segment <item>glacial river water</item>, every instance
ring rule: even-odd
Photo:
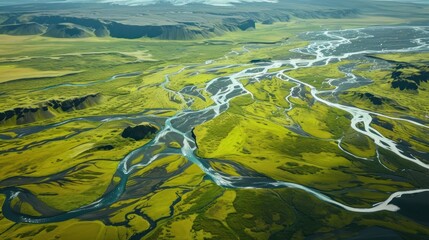
[[[230,176],[211,168],[208,160],[196,156],[197,146],[191,132],[197,126],[218,116],[228,110],[230,101],[236,97],[246,95],[254,96],[243,85],[240,80],[246,78],[257,80],[272,76],[276,76],[295,85],[285,100],[289,102],[293,109],[293,103],[289,100],[299,94],[299,88],[306,86],[315,100],[332,108],[338,109],[349,113],[352,117],[350,124],[354,130],[367,136],[379,147],[395,154],[401,158],[425,169],[429,169],[429,159],[420,159],[401,149],[395,141],[386,137],[370,125],[374,116],[379,116],[396,121],[403,121],[423,129],[429,129],[428,125],[416,120],[389,116],[379,113],[344,105],[324,99],[321,95],[332,94],[343,91],[352,86],[368,84],[368,79],[363,79],[354,75],[350,69],[344,69],[347,78],[328,81],[336,89],[320,91],[310,84],[294,78],[288,75],[288,71],[295,69],[324,65],[343,60],[365,58],[365,54],[390,53],[397,53],[429,51],[429,27],[372,27],[372,28],[315,32],[304,33],[301,37],[311,42],[307,47],[291,50],[303,57],[283,60],[274,60],[268,63],[250,67],[239,72],[213,79],[206,84],[204,89],[187,88],[177,92],[167,88],[170,79],[170,75],[165,76],[165,82],[160,86],[185,101],[189,101],[183,93],[192,94],[202,97],[199,92],[204,90],[211,94],[214,104],[202,110],[195,111],[186,109],[167,119],[163,128],[151,142],[131,152],[120,162],[115,174],[121,180],[95,202],[79,208],[53,216],[31,216],[19,213],[12,209],[11,202],[21,194],[27,191],[16,187],[11,187],[1,190],[7,197],[2,209],[5,217],[16,222],[41,223],[62,221],[73,218],[108,207],[119,200],[126,190],[126,185],[130,175],[137,170],[149,165],[161,158],[171,154],[181,154],[198,167],[214,182],[220,186],[230,188],[293,188],[302,190],[316,197],[321,200],[349,211],[357,212],[397,211],[401,208],[394,204],[394,200],[404,196],[421,194],[429,189],[419,189],[395,192],[383,201],[366,208],[353,207],[336,201],[317,189],[313,189],[297,183],[278,181],[262,175],[246,171],[231,163],[243,176]],[[67,123],[63,122],[48,126],[42,126],[16,130],[20,137]],[[181,142],[182,146],[180,150],[168,148],[159,152],[159,146],[166,146],[173,141]],[[92,121],[106,121],[129,118],[131,116],[95,117]],[[248,49],[243,47],[242,52],[234,52],[234,54],[245,54]],[[217,61],[210,60],[203,64],[209,65]],[[153,220],[148,219],[152,227],[156,224]],[[80,118],[71,121],[82,121],[88,119]],[[145,119],[144,114],[140,116],[133,117]],[[269,69],[279,69],[274,72],[269,72]],[[127,77],[127,75],[120,75],[117,77]],[[339,148],[349,154],[338,144]],[[381,64],[386,64],[379,60]]]

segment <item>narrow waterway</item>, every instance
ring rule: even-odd
[[[363,57],[368,54],[387,53],[397,53],[429,51],[429,37],[428,28],[422,27],[376,27],[372,28],[305,33],[302,37],[312,42],[307,47],[292,50],[297,54],[304,57],[284,60],[276,60],[262,66],[253,66],[238,72],[229,75],[216,78],[208,82],[203,90],[210,94],[214,104],[202,110],[192,110],[186,109],[165,120],[165,125],[151,142],[129,153],[120,163],[114,176],[120,178],[119,183],[112,183],[115,187],[91,204],[54,216],[30,216],[14,211],[11,206],[11,202],[26,190],[15,187],[9,187],[0,190],[7,197],[2,208],[5,217],[16,222],[41,223],[62,221],[105,208],[118,201],[125,191],[129,176],[137,170],[149,165],[155,161],[170,154],[175,154],[172,149],[167,148],[159,152],[159,146],[167,146],[174,141],[182,144],[179,152],[191,162],[195,164],[211,179],[219,186],[230,188],[293,188],[302,190],[316,197],[322,201],[332,204],[349,211],[358,212],[396,211],[400,208],[392,203],[394,199],[402,196],[429,192],[429,188],[394,192],[384,201],[377,203],[368,208],[360,208],[346,205],[335,200],[317,190],[295,183],[278,181],[261,175],[240,171],[244,176],[229,176],[210,167],[210,162],[195,155],[197,146],[191,132],[195,127],[215,118],[229,109],[229,101],[239,96],[248,95],[253,96],[241,83],[241,79],[263,79],[273,75],[281,79],[296,84],[285,100],[290,103],[290,108],[285,110],[291,110],[294,104],[289,100],[299,94],[299,89],[305,86],[311,90],[311,94],[315,100],[332,108],[338,109],[349,113],[352,117],[350,125],[354,130],[367,136],[379,147],[395,154],[405,160],[425,169],[429,169],[428,159],[420,159],[400,149],[396,142],[386,137],[370,125],[374,116],[379,116],[396,121],[403,121],[418,127],[427,129],[429,127],[423,123],[405,118],[392,117],[379,113],[344,105],[324,99],[320,94],[334,94],[339,91],[343,91],[352,86],[368,84],[367,79],[360,79],[349,70],[345,70],[347,78],[328,81],[335,89],[321,91],[308,83],[287,75],[289,71],[302,68],[325,65],[347,59],[352,59]],[[51,128],[72,121],[107,121],[130,118],[148,119],[154,121],[144,114],[133,116],[117,116],[86,119],[75,119],[56,124],[16,130],[20,137]],[[167,75],[161,87],[186,102],[183,92],[198,91],[194,89],[184,89],[178,92],[167,88],[171,76]],[[271,69],[283,68],[275,72],[270,72]],[[211,64],[217,60],[206,61],[206,64]],[[338,144],[339,148],[348,154],[343,148]],[[243,47],[243,52],[249,50]]]

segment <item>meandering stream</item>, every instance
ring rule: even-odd
[[[281,79],[296,84],[291,90],[291,94],[284,99],[291,104],[289,110],[293,108],[291,98],[296,96],[295,90],[303,86],[308,87],[313,98],[317,101],[330,107],[345,111],[351,115],[351,127],[356,131],[369,137],[377,146],[393,153],[405,160],[429,170],[429,164],[427,159],[419,159],[399,148],[396,142],[386,137],[370,125],[375,115],[397,121],[403,121],[421,128],[429,128],[429,126],[416,121],[405,118],[392,117],[379,113],[344,105],[324,99],[320,94],[329,94],[344,90],[351,86],[368,83],[358,78],[350,71],[346,78],[328,82],[336,88],[332,90],[319,91],[316,87],[288,75],[289,71],[296,69],[324,65],[342,60],[363,57],[367,54],[408,52],[429,51],[429,35],[427,27],[375,27],[373,28],[316,32],[305,33],[302,37],[312,42],[306,47],[292,50],[303,57],[284,60],[277,60],[261,66],[253,66],[235,73],[213,79],[206,84],[204,90],[210,94],[214,104],[202,110],[192,110],[186,109],[167,119],[163,128],[151,142],[131,152],[120,162],[115,174],[120,180],[111,191],[107,192],[95,202],[55,216],[30,216],[14,211],[11,206],[11,202],[26,190],[15,187],[11,187],[0,190],[7,197],[3,206],[3,215],[14,222],[41,223],[62,221],[105,208],[118,201],[126,190],[126,186],[129,176],[137,170],[149,165],[166,155],[177,154],[173,149],[167,148],[159,152],[159,146],[166,146],[173,141],[181,142],[182,146],[179,152],[198,167],[219,186],[231,188],[293,188],[302,190],[325,202],[332,204],[349,211],[357,212],[396,211],[400,208],[391,203],[394,199],[406,195],[429,192],[429,189],[418,189],[407,191],[400,191],[393,193],[384,201],[367,208],[359,208],[340,203],[319,191],[296,183],[278,181],[262,175],[241,172],[243,176],[230,176],[211,168],[207,160],[196,156],[197,146],[191,132],[195,127],[216,117],[228,110],[230,101],[236,97],[246,95],[253,95],[240,83],[243,78],[263,79],[269,76],[276,76]],[[172,94],[176,94],[180,99],[185,100],[184,94],[167,88],[170,79],[168,74],[161,87]],[[19,137],[56,126],[55,125],[26,129],[29,131],[21,131]],[[108,121],[113,118],[105,117],[91,120]],[[284,67],[274,73],[269,70]],[[116,119],[126,118],[131,116],[116,116]],[[217,60],[210,60],[204,64],[211,64]],[[132,116],[138,118],[144,118],[144,116]],[[75,119],[69,121],[78,121],[83,119]]]

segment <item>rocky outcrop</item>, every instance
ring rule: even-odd
[[[16,108],[0,112],[0,124],[4,124],[8,123],[15,124],[25,124],[35,122],[41,120],[52,118],[61,113],[84,109],[98,104],[101,99],[101,94],[92,94],[86,96],[75,98],[63,100],[50,100],[42,103],[37,107],[30,107]]]
[[[149,138],[159,131],[158,127],[150,123],[141,123],[143,124],[139,125],[133,127],[129,126],[125,128],[121,135],[124,138],[131,138],[138,141],[139,140],[145,139]]]

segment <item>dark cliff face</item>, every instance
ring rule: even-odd
[[[160,26],[149,26],[127,25],[119,23],[113,22],[107,26],[107,29],[109,29],[111,37],[120,38],[134,39],[144,37],[154,38],[159,36],[163,33]]]
[[[0,112],[0,124],[10,123],[17,124],[25,124],[34,122],[55,117],[55,115],[59,113],[68,112],[84,109],[93,106],[97,105],[101,99],[101,94],[93,94],[85,96],[71,99],[63,100],[50,100],[41,104],[37,107],[17,108]]]
[[[156,38],[168,40],[188,40],[207,37],[211,34],[207,29],[199,28],[201,29],[190,28],[185,24],[173,25],[151,26],[147,26],[127,25],[113,22],[109,24],[107,28],[109,31],[111,37],[120,38],[135,39],[145,37],[152,38]]]

